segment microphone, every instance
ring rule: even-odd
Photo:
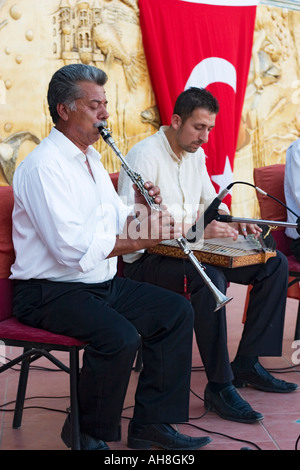
[[[228,194],[230,190],[234,183],[232,183],[229,185],[219,193],[219,194],[212,202],[196,222],[189,230],[187,234],[187,239],[190,243],[194,243],[199,240],[203,237],[204,230],[209,223],[217,217],[218,213],[218,209],[222,201]]]
[[[231,183],[228,187],[221,191],[219,194],[208,207],[205,211],[203,215],[204,225],[204,229],[205,229],[207,225],[215,219],[217,213],[217,209],[218,209],[223,199],[228,195],[229,191],[233,185],[233,183]]]

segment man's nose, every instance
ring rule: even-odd
[[[207,143],[209,139],[209,130],[207,129],[205,129],[201,131],[200,136],[200,140],[201,140],[205,143]]]
[[[106,107],[103,105],[99,107],[98,116],[97,116],[99,120],[108,119],[109,115],[109,114]]]

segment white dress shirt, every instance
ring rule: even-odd
[[[293,143],[291,144],[286,153],[285,181],[284,185],[286,204],[293,211],[300,216],[300,139],[298,139]],[[294,239],[299,238],[299,234],[297,232],[295,228],[288,227],[286,230],[286,235],[289,237]],[[296,217],[289,211],[287,211],[287,221],[290,223],[296,223]]]
[[[173,151],[165,134],[166,126],[162,126],[159,131],[136,144],[128,153],[126,159],[131,168],[140,174],[145,181],[151,181],[159,186],[163,202],[178,223],[192,225],[203,211],[207,208],[217,195],[207,171],[204,152],[201,147],[194,153],[183,152],[180,160]],[[118,192],[127,204],[133,204],[134,193],[129,178],[121,167],[119,178]],[[126,262],[133,262],[141,256],[141,252],[122,256]],[[228,207],[223,203],[219,207],[229,213]]]
[[[13,185],[15,203],[13,213],[13,240],[16,256],[15,262],[11,268],[11,279],[24,279],[37,278],[58,281],[96,283],[112,279],[116,272],[117,257],[106,259],[115,246],[116,234],[120,233],[128,216],[132,209],[123,204],[115,191],[109,175],[100,161],[101,155],[90,145],[87,154],[94,178],[89,173],[83,152],[58,130],[53,128],[51,132],[20,164],[15,171]]]

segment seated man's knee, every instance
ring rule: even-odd
[[[285,272],[288,273],[288,262],[287,258],[284,254],[279,251],[277,251],[277,255],[276,257],[278,261],[279,259],[279,268],[277,268],[283,271],[281,272]]]
[[[140,343],[140,336],[137,330],[132,324],[128,323],[123,324],[119,326],[115,325],[111,334],[112,335],[107,334],[105,344],[103,344],[103,340],[97,345],[93,345],[97,349],[106,354],[121,354],[128,353],[128,354],[136,352],[138,350]]]
[[[191,327],[192,327],[194,320],[194,312],[193,308],[191,304],[183,295],[174,293],[173,295],[172,293],[172,299],[173,303],[171,302],[170,301],[171,311],[171,316],[175,319],[182,321],[182,323],[186,323],[189,324],[190,322]]]

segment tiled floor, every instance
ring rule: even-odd
[[[206,380],[198,353],[195,346],[193,357],[193,367],[191,385],[190,416],[189,425],[179,425],[180,431],[191,435],[200,436],[209,435],[213,441],[201,450],[238,450],[244,447],[266,450],[295,450],[296,442],[300,433],[300,389],[292,394],[285,395],[265,393],[248,388],[240,391],[243,397],[258,411],[264,415],[264,420],[253,425],[241,424],[223,420],[213,413],[206,413],[203,404],[203,396]],[[54,367],[43,359],[36,364],[42,368],[31,370],[27,390],[26,408],[24,411],[21,429],[12,429],[13,412],[7,410],[13,409],[15,397],[19,366],[0,375],[0,405],[7,402],[6,411],[0,408],[0,450],[67,450],[60,438],[60,431],[65,418],[65,411],[69,404],[68,394],[69,390],[67,373],[44,369],[44,367]],[[285,324],[283,356],[279,358],[270,358],[260,361],[270,369],[283,369],[294,366],[294,369],[288,369],[288,373],[274,372],[277,377],[300,384],[300,365],[293,365],[292,358],[293,352],[296,359],[300,360],[300,355],[292,346],[296,318],[297,304],[295,300],[288,299]],[[230,292],[235,298],[227,305],[228,317],[228,338],[230,357],[234,357],[243,326],[241,322],[246,291],[245,287],[230,284]],[[124,407],[122,423],[122,441],[108,444],[112,450],[128,450],[126,443],[128,420],[131,415],[138,374],[133,371]],[[6,351],[6,354],[13,354],[17,351]],[[60,358],[64,357],[62,352]]]

